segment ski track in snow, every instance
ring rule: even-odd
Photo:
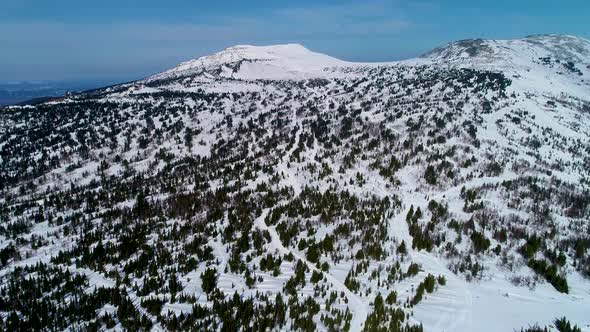
[[[282,163],[279,165],[279,169],[286,174],[286,180],[287,184],[291,186],[294,190],[295,197],[301,193],[301,186],[294,172],[296,172],[291,167],[287,167],[287,162],[288,164],[290,158],[293,153],[298,147],[303,127],[301,122],[297,120],[296,110],[293,110],[292,120],[293,124],[297,127],[297,131],[295,135],[295,141],[293,145],[287,153],[283,157]]]
[[[369,312],[369,306],[362,298],[351,291],[339,280],[327,272],[321,271],[304,257],[285,247],[282,243],[279,236],[274,227],[270,227],[265,223],[265,219],[271,209],[265,209],[259,217],[255,220],[254,224],[262,231],[267,230],[271,237],[271,246],[276,249],[284,255],[291,254],[297,259],[303,261],[311,271],[315,271],[322,272],[328,282],[330,282],[336,290],[344,293],[348,300],[348,306],[353,316],[350,325],[350,331],[361,331],[364,323]]]
[[[334,288],[340,292],[344,293],[348,300],[348,306],[353,316],[350,323],[350,331],[361,331],[364,323],[369,312],[369,305],[359,296],[351,291],[340,281],[328,272],[321,271],[304,257],[284,246],[275,228],[269,226],[265,223],[265,219],[271,209],[265,209],[259,217],[255,220],[255,224],[259,229],[268,231],[271,236],[271,246],[278,250],[284,255],[291,253],[295,258],[304,262],[310,270],[315,271],[322,272],[328,282],[332,284]],[[294,109],[292,117],[292,121],[297,130],[294,144],[288,152],[284,156],[280,167],[286,174],[288,185],[293,187],[295,196],[298,196],[302,190],[293,169],[285,165],[299,144],[301,134],[303,129],[302,122],[297,119],[296,111]]]
[[[551,324],[553,319],[563,316],[562,311],[567,309],[570,314],[568,318],[576,320],[583,331],[590,331],[588,321],[582,313],[587,302],[588,289],[577,290],[577,283],[571,283],[569,296],[557,292],[547,283],[540,283],[535,291],[512,285],[495,271],[490,280],[485,280],[469,282],[458,276],[443,265],[446,260],[424,250],[416,251],[411,246],[412,240],[405,217],[411,205],[422,208],[426,207],[431,199],[444,201],[458,197],[462,186],[468,189],[488,183],[496,183],[517,178],[518,174],[508,171],[496,177],[474,178],[459,185],[450,187],[443,191],[431,192],[423,190],[416,192],[415,188],[419,188],[419,184],[411,169],[406,168],[399,171],[399,178],[403,179],[403,183],[399,189],[404,197],[404,204],[401,210],[390,220],[389,235],[400,241],[404,239],[410,260],[419,264],[426,269],[419,276],[429,273],[435,276],[444,275],[446,279],[446,285],[438,287],[434,293],[428,294],[414,309],[414,314],[410,319],[416,323],[422,323],[426,331],[444,332],[457,331],[495,331],[516,329],[522,326],[527,326],[537,322],[541,325]],[[547,302],[554,303],[548,306]]]
[[[428,323],[425,329],[429,331],[453,331],[462,330],[469,331],[473,329],[472,309],[473,301],[472,295],[465,281],[460,279],[451,271],[440,263],[440,259],[433,254],[422,250],[418,252],[412,248],[412,237],[409,233],[409,229],[405,217],[411,207],[405,205],[392,219],[389,226],[390,232],[399,242],[404,241],[411,261],[427,268],[426,272],[435,276],[444,275],[447,282],[445,286],[441,286],[432,294],[427,294],[427,298],[419,303],[416,308],[425,309],[437,319]],[[411,205],[425,207],[428,203],[428,196],[414,190],[418,185],[413,176],[409,174],[402,177],[405,183],[400,188],[404,196],[404,201]],[[446,191],[437,195],[442,197],[451,192],[460,190],[452,186]],[[432,305],[427,302],[429,298],[439,298],[439,303]],[[477,183],[493,179],[477,179]],[[416,323],[425,323],[413,317]]]
[[[410,261],[417,263],[427,268],[426,273],[430,273],[436,276],[440,275],[444,275],[447,281],[446,286],[441,286],[432,294],[427,295],[428,297],[437,296],[443,291],[448,294],[441,302],[440,306],[431,306],[430,309],[439,314],[433,316],[437,318],[434,324],[429,325],[427,330],[433,329],[433,331],[456,331],[460,327],[468,332],[472,327],[472,294],[466,286],[465,281],[461,280],[447,268],[440,264],[439,260],[432,254],[422,251],[417,251],[411,248],[412,239],[405,218],[409,208],[408,206],[395,216],[390,223],[391,234],[401,242],[401,239],[405,241]],[[408,198],[415,202],[420,200],[414,193],[408,192]],[[424,307],[426,300],[423,300],[416,308]],[[418,324],[422,322],[414,318]],[[446,313],[443,315],[440,314],[442,312]]]

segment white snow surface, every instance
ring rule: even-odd
[[[311,51],[299,44],[285,44],[283,45],[263,46],[241,45],[234,46],[217,53],[181,63],[176,67],[148,78],[148,80],[163,79],[172,77],[185,76],[191,74],[211,74],[223,77],[229,77],[239,79],[301,79],[322,76],[326,68],[345,65],[346,62],[329,56]]]

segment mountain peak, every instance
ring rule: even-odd
[[[316,76],[326,68],[344,63],[340,60],[320,53],[313,52],[299,44],[280,44],[276,45],[259,46],[249,45],[237,45],[229,47],[219,52],[181,63],[176,67],[151,77],[150,79],[159,79],[171,77],[181,77],[197,75],[207,75],[247,79],[286,79]]]
[[[235,45],[227,48],[220,52],[199,58],[200,59],[204,59],[216,56],[219,58],[227,57],[231,60],[235,59],[250,60],[270,60],[278,58],[286,58],[299,57],[314,53],[309,50],[300,44],[285,44],[267,45],[261,46],[241,44],[242,45]]]
[[[251,50],[249,49],[253,49],[264,50],[262,49],[271,50],[304,50],[310,52],[307,48],[300,44],[296,43],[288,43],[284,44],[262,45],[241,44],[230,46],[224,50],[246,49]]]

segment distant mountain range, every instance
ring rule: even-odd
[[[31,100],[36,102],[48,97],[58,97],[63,96],[69,92],[79,92],[104,86],[115,83],[115,81],[101,80],[95,81],[16,81],[4,82],[0,81],[0,106],[5,105],[11,105],[20,103]]]

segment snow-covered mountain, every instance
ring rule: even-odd
[[[588,59],[590,56],[590,42],[584,39],[572,36],[562,35],[533,35],[521,39],[507,40],[493,40],[473,39],[457,41],[435,49],[422,56],[422,57],[444,62],[456,63],[460,61],[472,61],[481,64],[489,63],[493,65],[523,62],[533,59],[544,58],[552,58],[565,63],[569,61],[573,61],[587,65]]]
[[[590,71],[590,41],[580,38],[564,35],[534,35],[522,39],[508,40],[488,40],[476,39],[457,41],[433,50],[421,57],[437,64],[502,72],[524,88],[528,90],[551,91],[557,94],[567,88],[568,93],[581,97],[587,97],[590,89],[590,82],[588,78]]]
[[[345,62],[323,54],[313,52],[298,44],[286,44],[284,45],[262,46],[240,45],[230,47],[220,52],[182,63],[176,67],[153,76],[147,80],[154,80],[201,75],[207,77],[217,77],[241,79],[303,79],[321,76],[326,68],[345,65]]]
[[[413,60],[384,63],[351,63],[310,51],[299,45],[235,46],[138,81],[95,90],[32,107],[11,107],[0,110],[0,323],[3,330],[87,330],[263,330],[512,331],[538,324],[562,331],[562,316],[585,331],[590,330],[590,123],[590,41],[572,36],[545,35],[513,40],[469,40],[450,43]]]

